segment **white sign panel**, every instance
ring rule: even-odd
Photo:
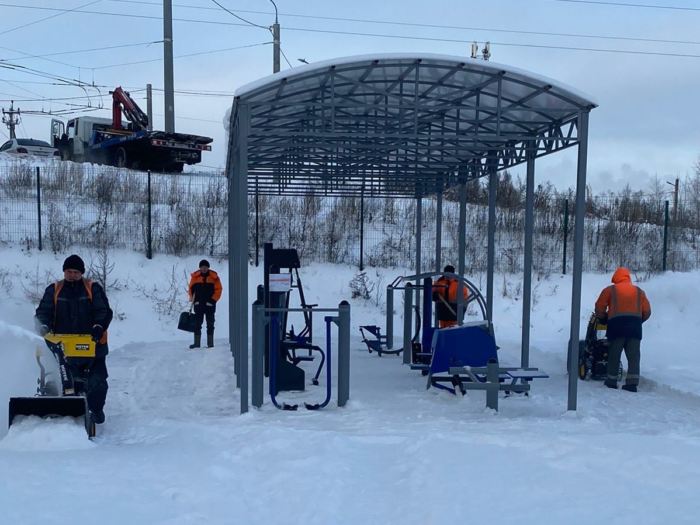
[[[269,292],[286,292],[290,291],[291,287],[291,273],[284,273],[280,274],[269,274]]]

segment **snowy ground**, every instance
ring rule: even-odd
[[[0,522],[15,524],[93,522],[108,524],[270,523],[293,524],[417,524],[454,522],[651,524],[656,523],[697,523],[700,507],[700,427],[698,385],[700,327],[696,294],[700,273],[670,274],[642,283],[653,305],[642,346],[642,383],[638,394],[608,390],[597,382],[579,382],[579,411],[566,413],[565,347],[568,339],[570,278],[557,276],[535,283],[530,363],[548,371],[552,378],[534,383],[532,396],[501,399],[498,414],[484,408],[484,393],[473,392],[462,399],[434,389],[426,392],[424,378],[402,366],[400,357],[369,355],[362,346],[356,326],[370,322],[383,323],[382,303],[352,301],[351,400],[346,408],[330,407],[320,412],[280,412],[267,402],[263,409],[239,417],[233,365],[227,348],[226,295],[218,312],[217,345],[213,350],[188,351],[189,336],[175,330],[177,313],[185,303],[186,272],[193,270],[199,257],[146,259],[135,253],[116,253],[110,301],[118,316],[110,331],[108,418],[93,442],[86,439],[83,429],[71,421],[26,420],[6,433],[0,425]],[[29,299],[60,274],[62,256],[1,248],[0,285],[7,292],[0,304],[0,398],[33,393],[36,375],[33,353],[38,341],[30,333],[36,300]],[[496,333],[503,363],[518,363],[521,315],[517,278],[496,278]],[[345,267],[313,265],[302,270],[308,301],[331,307],[350,295],[348,284],[356,270]],[[585,275],[581,329],[599,290],[608,282],[609,276]],[[381,289],[401,271],[367,271]],[[171,314],[163,311],[173,274],[178,288]],[[226,264],[212,259],[212,264],[227,284]],[[251,269],[250,290],[261,280],[258,270]],[[0,420],[6,420],[6,403],[1,402]],[[308,395],[317,398],[322,394],[310,388]]]

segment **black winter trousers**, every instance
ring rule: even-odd
[[[206,316],[207,334],[214,334],[215,312],[215,307],[204,306],[196,305],[194,309],[195,317],[195,336],[199,335],[201,338],[202,326]]]
[[[106,357],[96,357],[91,364],[87,380],[87,396],[88,406],[91,412],[98,412],[103,410],[108,390],[108,384],[107,382],[108,374],[106,366]]]

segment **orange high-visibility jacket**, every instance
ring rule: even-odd
[[[199,270],[192,273],[188,289],[190,301],[199,302],[217,302],[220,298],[222,294],[222,285],[217,273],[213,270],[209,270],[206,275]]]
[[[623,337],[632,337],[641,339],[641,324],[651,316],[651,307],[644,291],[632,283],[628,268],[620,267],[615,272],[612,277],[613,284],[604,288],[595,304],[595,315],[602,319],[607,318],[608,326],[608,338]]]

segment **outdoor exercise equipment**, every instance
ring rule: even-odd
[[[304,391],[306,387],[306,374],[302,364],[317,361],[318,365],[311,381],[312,385],[319,385],[319,379],[325,366],[326,397],[319,403],[303,402],[306,408],[311,410],[326,407],[331,397],[331,326],[334,322],[338,327],[338,405],[343,407],[349,396],[349,326],[350,308],[348,302],[341,302],[338,308],[317,308],[318,305],[306,302],[299,272],[300,262],[296,249],[275,249],[270,242],[264,245],[264,284],[258,287],[258,297],[253,306],[253,406],[261,407],[264,377],[268,377],[268,390],[274,405],[279,409],[296,410],[298,405],[278,401],[278,393],[284,391]],[[313,315],[322,312],[336,312],[338,316],[325,316],[326,350],[313,343]],[[289,313],[302,314],[304,327],[296,334],[293,325],[288,329]],[[290,297],[294,289],[298,290],[300,307],[290,307]]]

